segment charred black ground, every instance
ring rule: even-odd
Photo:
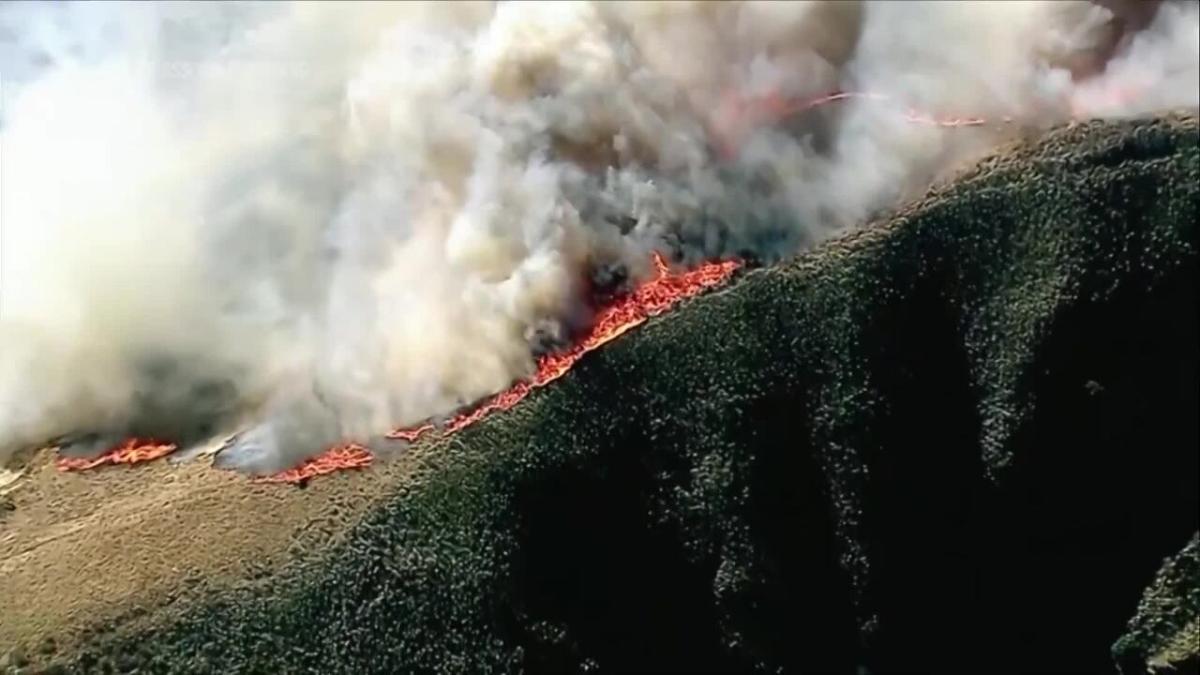
[[[60,655],[62,667],[78,672],[552,672],[913,671],[1113,671],[1115,652],[1124,671],[1142,670],[1173,640],[1188,646],[1187,626],[1197,626],[1195,540],[1162,575],[1138,608],[1164,560],[1182,549],[1197,530],[1197,219],[1200,203],[1200,145],[1195,117],[1077,126],[990,161],[887,222],[876,223],[789,263],[746,273],[729,289],[698,299],[584,359],[557,384],[427,450],[417,475],[394,490],[319,563],[284,567],[206,601],[96,627],[92,638]],[[1172,613],[1169,625],[1152,618],[1164,606]]]

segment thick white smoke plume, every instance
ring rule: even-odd
[[[129,433],[193,441],[251,420],[261,422],[225,455],[225,463],[255,472],[284,468],[340,439],[364,439],[501,390],[534,367],[534,346],[563,340],[587,322],[587,284],[642,274],[652,247],[694,260],[733,255],[778,259],[895,205],[1012,135],[1081,117],[1132,115],[1197,104],[1199,10],[1194,2],[1044,2],[761,2],[385,4],[381,3],[7,4],[0,11],[0,75],[3,79],[0,217],[0,459],[64,436],[82,453]],[[783,116],[761,101],[805,101],[839,90],[870,93]],[[986,117],[988,125],[951,127],[936,123],[952,116]]]

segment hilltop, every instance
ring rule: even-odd
[[[1200,203],[1200,137],[1195,116],[1075,125],[995,155],[900,212],[846,234],[786,263],[752,271],[590,354],[553,385],[453,436],[428,437],[399,461],[314,482],[306,490],[254,484],[200,467],[116,469],[85,475],[60,475],[39,455],[9,497],[14,510],[0,516],[0,651],[9,661],[86,672],[389,672],[855,671],[1009,672],[1022,669],[1132,672],[1197,658],[1187,639],[1200,620],[1195,538],[1198,525],[1197,219]]]

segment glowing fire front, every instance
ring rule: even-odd
[[[652,316],[658,315],[679,301],[722,283],[741,265],[735,261],[708,263],[698,268],[677,274],[671,274],[662,256],[654,253],[655,276],[630,294],[617,299],[614,303],[600,310],[589,334],[568,351],[544,355],[538,361],[536,375],[488,399],[472,409],[454,416],[444,426],[445,433],[453,433],[476,422],[492,412],[511,408],[526,397],[530,392],[551,382],[565,374],[584,354],[596,349],[642,323]],[[390,438],[413,441],[436,428],[433,423],[427,422],[417,426],[396,430],[389,434]]]
[[[444,433],[453,433],[480,420],[492,412],[509,409],[525,398],[532,390],[544,386],[565,374],[583,355],[605,344],[683,300],[725,282],[741,264],[734,261],[707,263],[694,269],[672,274],[662,256],[655,252],[653,259],[655,270],[653,278],[599,311],[589,333],[573,347],[566,351],[544,355],[538,361],[535,375],[451,418],[443,428]],[[314,477],[345,469],[367,467],[374,459],[368,448],[355,444],[346,444],[332,448],[292,469],[255,480],[263,482],[303,483]],[[137,438],[128,440],[95,458],[59,458],[55,464],[62,471],[86,470],[107,464],[132,464],[157,459],[176,451],[176,444]],[[389,438],[413,441],[436,428],[428,422],[417,426],[390,432]]]

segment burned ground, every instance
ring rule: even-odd
[[[1185,547],[1197,529],[1197,214],[1200,203],[1200,145],[1195,117],[1080,125],[995,157],[892,218],[851,233],[791,262],[741,274],[727,289],[699,298],[582,360],[556,384],[449,438],[431,438],[413,448],[413,469],[387,484],[323,554],[258,572],[183,602],[101,622],[42,662],[81,672],[411,672],[836,671],[1113,671],[1115,650],[1122,669],[1136,672],[1182,638],[1182,664],[1196,619],[1195,541],[1159,574],[1164,559]],[[313,499],[311,490],[295,490],[286,500]],[[20,647],[36,662],[36,641]]]

